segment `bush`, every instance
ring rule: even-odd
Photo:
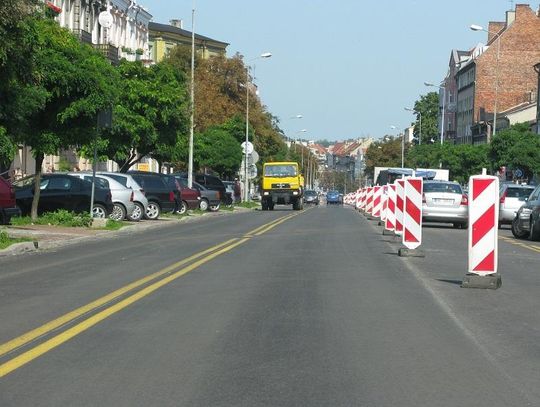
[[[88,227],[92,224],[92,219],[89,213],[85,212],[78,214],[63,209],[57,210],[59,211],[45,213],[33,222],[30,217],[12,218],[12,225],[25,225],[29,224],[62,226],[71,227]]]

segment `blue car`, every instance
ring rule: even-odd
[[[334,191],[329,191],[326,196],[326,201],[327,205],[334,204],[343,204],[343,202],[341,194],[337,191],[333,190]]]

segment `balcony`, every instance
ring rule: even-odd
[[[84,30],[73,30],[73,34],[83,43],[87,44],[92,45],[92,34]]]
[[[112,65],[118,65],[119,63],[119,49],[116,47],[110,44],[95,44],[93,45],[96,50],[100,51],[102,55],[108,59]]]

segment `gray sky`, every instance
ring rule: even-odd
[[[438,0],[374,0],[370,2],[362,0],[195,0],[195,32],[228,43],[228,57],[238,52],[250,60],[265,52],[272,52],[272,58],[255,61],[255,75],[261,99],[271,113],[280,119],[282,128],[289,137],[336,140],[369,136],[378,137],[397,133],[389,126],[406,127],[415,119],[404,107],[412,107],[419,96],[435,89],[424,86],[424,81],[439,83],[446,75],[451,49],[467,50],[486,40],[487,33],[471,31],[468,27],[473,23],[487,27],[488,21],[504,21],[506,10],[513,8],[513,2],[506,0],[455,0],[451,2]],[[192,0],[139,0],[154,16],[153,21],[165,23],[174,18],[184,19],[184,29],[191,30]],[[303,114],[303,119],[290,119],[297,114]],[[535,11],[539,3],[529,3]],[[302,129],[307,129],[307,133],[297,133]]]

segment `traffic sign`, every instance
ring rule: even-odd
[[[242,142],[241,145],[242,150],[244,155],[247,154],[252,154],[254,150],[254,147],[252,143],[250,142]],[[247,145],[247,149],[246,147]]]
[[[252,163],[255,164],[260,160],[260,157],[258,153],[254,150],[251,154],[252,159]]]
[[[108,29],[112,26],[113,22],[113,18],[112,14],[108,11],[103,11],[99,14],[98,18],[98,21],[101,26]]]

